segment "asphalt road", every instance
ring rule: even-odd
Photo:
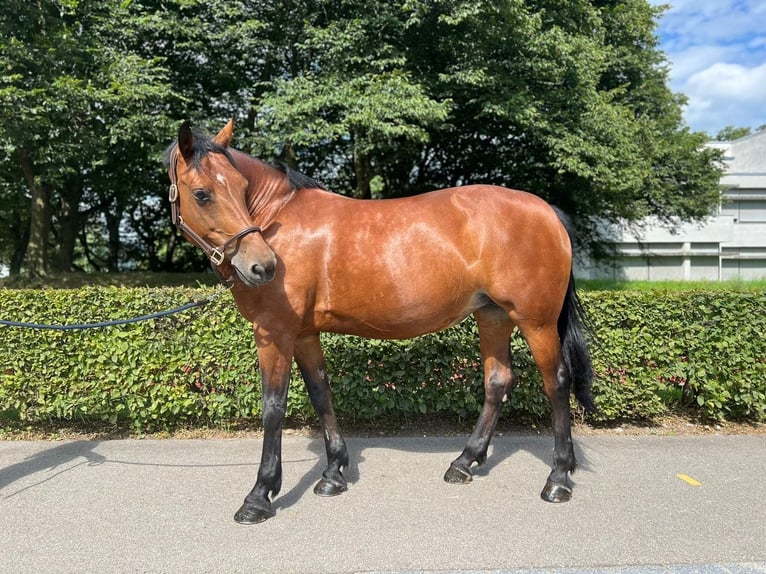
[[[275,502],[277,516],[261,525],[241,526],[231,519],[256,478],[261,442],[257,439],[207,440],[141,440],[41,442],[0,442],[0,573],[89,572],[288,572],[292,573],[413,572],[582,572],[610,574],[766,573],[766,436],[576,436],[579,467],[572,502],[552,506],[539,498],[551,460],[552,437],[507,434],[494,439],[489,458],[469,486],[448,485],[441,480],[444,471],[463,446],[463,437],[441,437],[348,439],[351,460],[349,492],[335,498],[318,498],[311,491],[323,468],[322,440],[295,436],[284,439],[284,479],[282,492]]]

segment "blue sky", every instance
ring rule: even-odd
[[[766,123],[766,0],[649,0],[654,5],[667,4],[671,6],[660,20],[658,31],[660,46],[670,60],[671,90],[685,94],[689,99],[684,113],[687,124],[695,131],[706,131],[713,135],[727,125],[756,128]]]

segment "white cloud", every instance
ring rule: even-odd
[[[691,44],[708,43],[715,43],[762,34],[764,17],[766,17],[766,4],[760,0],[671,0],[671,8],[665,13],[661,23],[664,33],[670,36],[670,47],[683,47]]]
[[[717,63],[692,75],[685,84],[683,91],[689,99],[685,113],[685,117],[690,126],[697,130],[704,130],[714,136],[724,126],[748,127],[755,128],[766,123],[766,63],[751,69],[737,64]]]
[[[738,102],[760,102],[766,104],[766,63],[756,67],[750,68],[737,64],[722,63],[720,62],[690,76],[686,84],[687,88],[696,94],[706,94],[710,97],[731,99]]]
[[[711,66],[717,62],[726,61],[730,61],[736,59],[736,49],[729,46],[724,46],[710,44],[706,45],[696,45],[668,55],[671,65],[670,77],[674,85],[677,83],[684,84],[688,79],[692,75]]]
[[[658,23],[661,48],[667,53],[670,64],[671,89],[684,93],[690,99],[684,115],[693,130],[704,130],[714,134],[727,125],[755,127],[766,123],[766,40],[763,24],[766,20],[766,2],[759,0],[670,0],[672,6]],[[663,0],[649,0],[656,5]]]

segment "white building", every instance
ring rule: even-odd
[[[723,195],[720,207],[716,214],[701,224],[683,224],[672,232],[648,221],[640,237],[625,228],[614,229],[613,235],[620,256],[612,265],[598,267],[580,266],[577,275],[584,278],[603,278],[633,280],[717,280],[766,278],[766,129],[730,142],[713,142],[708,145],[723,150],[726,172],[721,181]]]

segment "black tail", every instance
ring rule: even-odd
[[[570,278],[562,309],[557,324],[559,336],[561,343],[563,361],[569,375],[573,392],[578,400],[588,412],[593,412],[596,408],[591,388],[595,377],[590,357],[586,335],[587,329],[586,315],[576,291],[573,273],[570,270]],[[574,235],[571,223],[566,215],[560,209],[553,207],[559,218],[567,230],[572,246],[574,246]]]
[[[563,362],[569,374],[573,392],[586,411],[592,412],[596,409],[591,390],[594,374],[588,349],[586,335],[586,327],[584,310],[577,294],[573,275],[570,275],[570,279],[562,310],[558,320],[558,331],[561,343]]]

